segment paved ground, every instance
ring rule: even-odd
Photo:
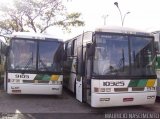
[[[110,114],[120,114],[118,113],[126,114],[131,113],[135,114],[140,113],[152,113],[160,114],[160,102],[157,102],[153,105],[134,106],[122,107],[97,108],[91,108],[88,104],[82,103],[81,103],[75,99],[73,95],[69,92],[68,91],[64,91],[62,96],[57,96],[37,95],[12,95],[6,94],[4,91],[0,91],[0,119],[3,118],[7,117],[12,119],[16,118],[25,119],[31,118],[32,119],[51,119],[55,116],[55,119],[67,119],[65,118],[74,119],[75,117],[78,119],[84,119],[82,118],[89,119],[91,118],[96,119],[103,119],[109,116],[107,115]],[[19,114],[14,114],[17,113]]]

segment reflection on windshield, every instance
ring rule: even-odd
[[[131,75],[135,76],[146,75],[152,75],[154,72],[154,68],[153,70],[155,59],[153,52],[153,42],[151,38],[141,37],[128,36],[114,35],[115,34],[109,35],[104,35],[100,34],[102,35],[96,35],[96,43],[94,59],[93,64],[93,74],[96,75]]]
[[[121,71],[126,72],[128,72],[128,70],[124,71],[125,66],[126,67],[128,67],[129,62],[128,57],[128,42],[127,37],[123,36],[110,36],[102,35],[98,37],[97,36],[96,43],[95,51],[94,66],[94,73],[96,74],[103,75],[110,74],[114,74]]]
[[[132,37],[130,37],[131,41],[131,57],[132,75],[136,75],[141,74],[145,75],[148,74],[152,74],[154,70],[153,71],[155,61],[155,57],[153,57],[152,45],[153,45],[149,39],[148,41],[148,38]]]
[[[49,42],[40,41],[39,44],[39,60],[38,69],[41,71],[55,71],[57,72],[61,71],[61,66],[62,68],[61,62],[62,64],[62,60],[61,56],[63,47],[62,46],[59,42],[55,42],[47,41]]]
[[[61,72],[62,70],[62,57],[63,47],[62,43],[50,40],[48,41],[29,40],[19,39],[13,39],[11,45],[10,49],[9,58],[8,68],[11,70],[29,70],[36,71],[38,68],[38,71],[44,71]],[[38,56],[37,54],[38,52]],[[37,47],[38,46],[40,47]]]
[[[24,70],[35,70],[36,68],[36,57],[37,47],[37,43],[35,41],[25,40],[13,40],[11,46],[11,48],[9,58],[10,63],[9,68],[9,69]]]

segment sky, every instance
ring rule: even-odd
[[[114,4],[114,2],[118,2],[119,7],[121,11],[123,18],[125,15],[124,23],[124,27],[128,27],[149,31],[160,30],[160,0],[62,0],[64,5],[65,5],[69,13],[75,12],[79,12],[83,15],[79,18],[85,22],[85,26],[84,27],[80,27],[72,28],[71,33],[67,33],[63,31],[59,28],[52,28],[48,30],[48,33],[64,39],[68,39],[80,34],[84,32],[82,31],[94,30],[95,27],[102,26],[104,25],[104,17],[102,16],[107,16],[106,21],[106,26],[121,26],[121,20],[120,13],[118,9]],[[7,1],[8,2],[13,0],[0,0],[0,4],[3,2]],[[126,12],[130,12],[130,13],[125,16]]]
[[[114,4],[114,2],[118,2],[119,8],[120,9],[122,14],[122,19],[125,15],[124,23],[123,27],[128,27],[149,31],[160,30],[160,0],[68,0],[68,2],[64,1],[66,2],[64,2],[69,12],[78,12],[82,13],[81,19],[85,22],[85,26],[82,28],[74,28],[70,34],[66,34],[66,37],[72,37],[73,35],[77,35],[83,32],[83,31],[92,30],[96,27],[99,26],[103,26],[104,24],[104,17],[102,16],[107,16],[106,21],[106,26],[121,26],[121,20],[120,13],[118,9]],[[126,12],[130,12],[130,13],[125,16]]]

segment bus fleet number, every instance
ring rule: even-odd
[[[126,84],[122,81],[117,81],[119,82],[103,82],[103,86],[124,86]]]
[[[25,75],[21,74],[23,75],[19,74],[17,74],[16,73],[15,78],[29,78],[29,75]]]

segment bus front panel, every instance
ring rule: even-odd
[[[62,85],[63,77],[62,75],[58,75],[52,74],[53,75],[43,74],[45,75],[39,74],[29,74],[13,73],[8,73],[8,78],[7,93],[12,94],[50,94],[61,95],[62,93]]]
[[[92,79],[91,82],[92,87],[91,88],[91,106],[94,107],[104,107],[119,106],[138,105],[148,104],[152,104],[155,102],[156,96],[156,79],[148,79],[132,80],[128,79],[122,80],[123,79],[106,80]]]

